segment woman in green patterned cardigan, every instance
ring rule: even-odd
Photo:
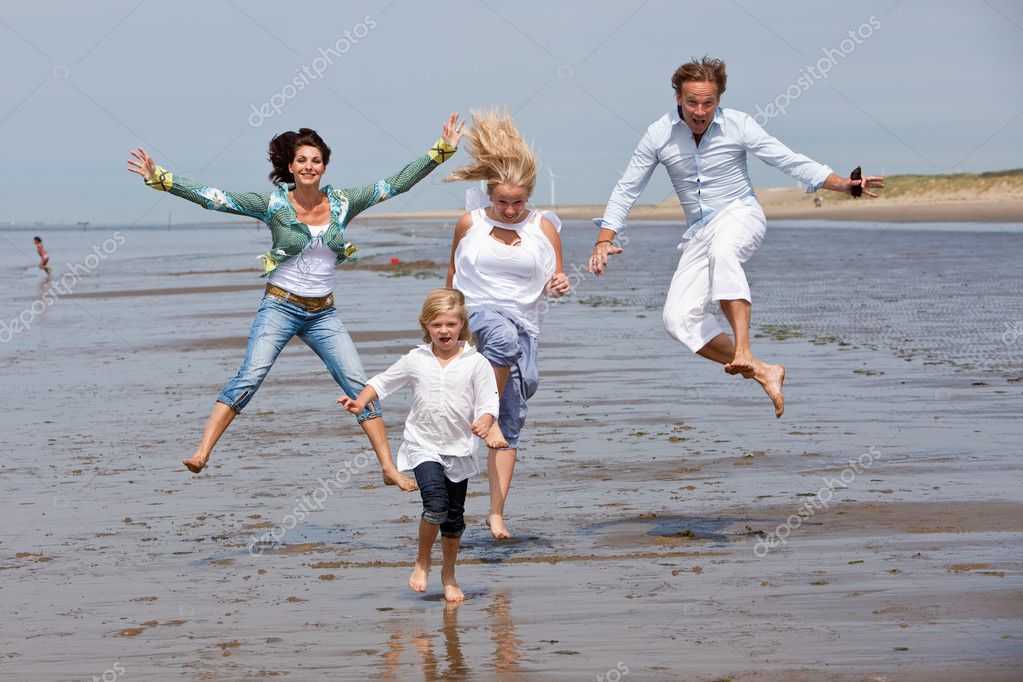
[[[201,472],[220,436],[253,396],[284,346],[296,334],[315,351],[346,394],[357,399],[367,378],[356,349],[335,308],[332,294],[336,267],[356,249],[343,238],[346,225],[367,208],[410,189],[454,153],[462,134],[456,113],[444,125],[442,138],[426,153],[391,176],[369,185],[347,189],[319,186],[330,157],[330,149],[313,129],[304,128],[279,134],[270,141],[271,180],[278,186],[274,192],[230,193],[178,176],[158,166],[143,148],[133,151],[128,170],[141,176],[149,187],[187,199],[208,209],[261,219],[271,229],[272,247],[262,259],[268,283],[262,303],[251,326],[245,357],[237,374],[220,395],[210,415],[197,451],[183,463],[193,473]],[[384,481],[408,491],[417,489],[415,482],[400,474],[393,463],[379,404],[376,400],[357,416],[382,467]]]

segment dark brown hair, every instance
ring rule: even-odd
[[[701,60],[694,57],[691,61],[680,66],[674,73],[671,79],[671,84],[676,94],[682,95],[682,87],[685,82],[711,82],[716,84],[719,98],[725,92],[727,79],[725,62],[719,59],[713,59],[706,55]]]
[[[313,146],[319,149],[325,167],[329,162],[331,150],[315,130],[308,128],[301,128],[297,131],[286,131],[275,136],[269,143],[269,159],[273,167],[268,177],[275,184],[282,183],[294,184],[294,176],[288,169],[289,164],[294,160],[296,150],[302,146]]]

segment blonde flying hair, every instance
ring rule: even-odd
[[[491,195],[497,184],[506,184],[524,188],[530,196],[535,188],[538,164],[534,152],[518,131],[506,108],[494,106],[487,110],[471,110],[473,125],[465,132],[466,150],[473,162],[452,172],[444,182],[485,180],[487,184],[487,194]]]
[[[423,332],[423,340],[431,343],[431,337],[427,325],[440,314],[449,313],[455,314],[463,324],[459,334],[459,341],[473,342],[472,335],[469,329],[468,313],[462,292],[454,289],[440,288],[430,292],[424,301],[418,321]]]

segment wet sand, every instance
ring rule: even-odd
[[[2,419],[6,445],[0,475],[5,514],[0,546],[1,679],[248,679],[258,677],[310,679],[1018,680],[1023,662],[1023,494],[1019,493],[1023,335],[1012,335],[1023,313],[1018,231],[997,229],[952,232],[772,226],[749,272],[754,294],[755,351],[788,367],[786,415],[777,421],[760,390],[681,350],[661,329],[659,307],[673,264],[677,229],[652,223],[643,227],[607,278],[573,277],[574,295],[552,306],[543,331],[540,390],[533,400],[508,509],[514,541],[495,542],[481,523],[487,507],[485,478],[471,480],[459,581],[471,599],[456,608],[444,606],[436,566],[425,596],[405,588],[413,557],[419,498],[382,485],[361,430],[333,404],[338,391],[316,357],[298,341],[287,347],[257,396],[224,437],[206,473],[192,477],[179,463],[194,448],[212,401],[237,368],[264,281],[244,267],[264,244],[246,230],[236,252],[192,262],[195,234],[127,232],[121,249],[0,349],[8,400]],[[423,293],[442,282],[449,234],[443,225],[370,223],[353,235],[368,266],[395,258],[423,263],[404,269],[358,267],[339,273],[340,309],[371,374],[420,341],[414,324]],[[0,274],[12,295],[0,308],[7,322],[42,292],[34,277],[7,267]],[[592,235],[571,225],[565,232],[567,269],[585,261]],[[384,405],[395,449],[409,397],[401,394]],[[64,255],[108,236],[67,233]],[[222,247],[236,232],[223,230],[202,237]]]

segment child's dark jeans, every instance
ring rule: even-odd
[[[436,462],[424,462],[415,467],[413,471],[422,497],[424,510],[421,518],[430,523],[439,525],[442,537],[460,538],[465,528],[464,515],[464,507],[467,490],[468,479],[454,484],[445,477],[443,466]]]

